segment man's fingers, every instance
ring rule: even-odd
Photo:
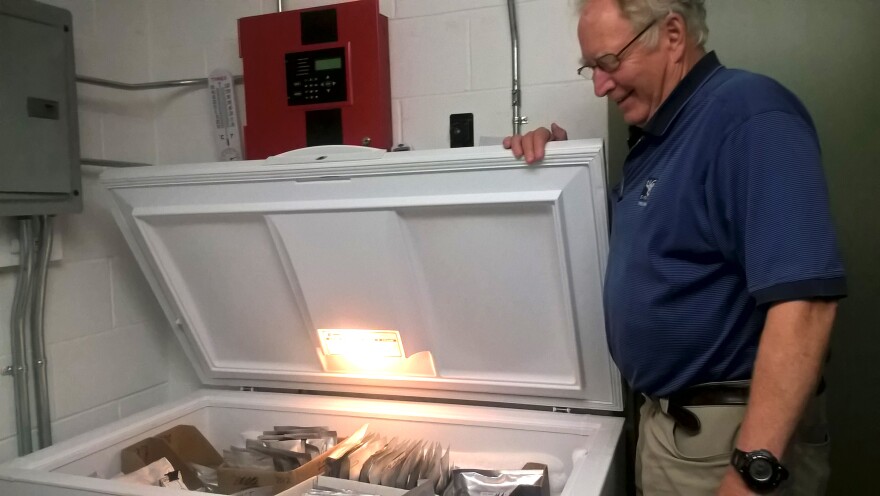
[[[535,154],[534,139],[534,131],[532,131],[523,136],[522,144],[523,152],[523,156],[527,163],[531,163],[535,160],[534,158]]]
[[[549,141],[556,140],[563,140],[567,139],[567,135],[566,131],[557,125],[553,124],[550,129],[541,127],[533,131],[528,132],[523,135],[516,135],[505,137],[502,143],[504,147],[510,149],[516,158],[524,158],[526,162],[530,164],[544,159],[546,145]]]
[[[510,144],[509,148],[510,148],[515,158],[521,158],[523,155],[523,150],[522,143],[523,137],[519,135],[515,135],[510,137]]]
[[[529,145],[531,153],[526,152],[525,156],[527,163],[533,163],[543,159],[546,145],[551,139],[551,131],[543,127],[541,127],[531,132],[526,135],[527,141]]]
[[[551,131],[554,141],[563,141],[568,139],[567,131],[555,123],[551,123]]]

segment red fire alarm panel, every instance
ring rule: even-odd
[[[388,19],[379,13],[379,0],[357,0],[323,7],[288,11],[239,19],[240,56],[243,60],[246,118],[244,129],[245,155],[248,159],[259,159],[308,146],[339,144],[365,146],[388,149],[392,146],[390,75],[388,48]]]

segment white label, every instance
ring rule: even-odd
[[[384,357],[388,358],[395,357],[399,358],[404,356],[402,345],[399,332],[395,330],[332,329],[318,329],[323,350],[326,355],[339,355],[355,357]]]

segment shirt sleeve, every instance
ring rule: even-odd
[[[781,111],[771,111],[754,115],[731,130],[721,145],[715,164],[709,170],[706,180],[706,195],[710,216],[714,219],[715,236],[727,260],[744,273],[748,289],[759,305],[781,301],[814,298],[839,298],[846,295],[846,281],[830,210],[817,136],[809,120],[798,114]]]

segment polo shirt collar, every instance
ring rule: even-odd
[[[655,136],[663,136],[679,113],[702,85],[718,70],[723,68],[715,52],[711,51],[702,57],[677,85],[651,118],[642,129],[642,132]]]

